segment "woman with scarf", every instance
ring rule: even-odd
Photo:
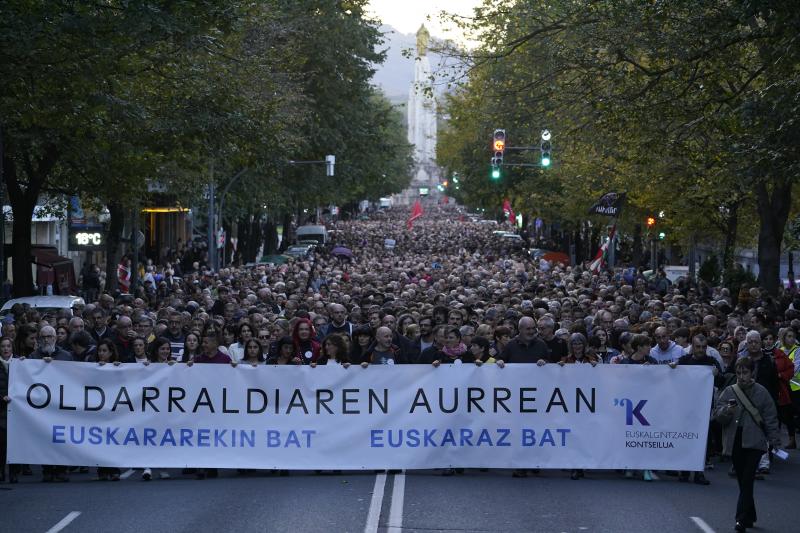
[[[736,371],[736,383],[724,389],[720,395],[713,417],[723,426],[725,453],[731,454],[739,488],[739,494],[735,518],[735,530],[740,532],[752,527],[757,520],[757,516],[753,494],[754,483],[761,456],[767,451],[770,445],[777,449],[781,444],[775,403],[769,391],[753,379],[756,362],[746,355],[737,360],[735,367]]]
[[[441,363],[448,364],[462,364],[464,357],[469,362],[474,362],[474,359],[468,351],[461,338],[461,333],[457,327],[453,326],[445,328],[445,342],[440,351],[441,356],[440,359],[435,360],[431,363],[434,367],[438,367]]]
[[[437,367],[441,364],[462,364],[465,360],[468,362],[476,362],[474,357],[461,340],[461,335],[459,329],[454,326],[445,326],[445,343],[439,352],[440,358],[432,362],[432,367]],[[464,474],[464,468],[448,468],[443,470],[442,476],[451,476],[457,473]]]

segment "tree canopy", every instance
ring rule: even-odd
[[[621,223],[629,228],[643,220],[644,214],[665,211],[671,238],[686,241],[693,235],[717,239],[731,232],[730,217],[753,219],[758,232],[760,283],[774,293],[777,287],[781,236],[793,207],[791,194],[798,170],[798,93],[800,49],[795,41],[800,15],[792,1],[721,2],[716,0],[685,2],[605,1],[591,2],[520,0],[510,4],[484,3],[466,25],[481,45],[467,56],[469,74],[449,103],[450,124],[440,143],[440,162],[464,176],[463,195],[468,203],[497,205],[496,197],[509,194],[518,209],[569,223],[586,218],[586,210],[600,194],[612,190],[628,192],[629,206]],[[506,128],[510,145],[534,144],[542,127],[553,130],[553,165],[549,169],[508,169],[499,183],[488,183],[489,138],[494,127]]]

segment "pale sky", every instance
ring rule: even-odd
[[[473,8],[481,4],[482,0],[370,0],[368,11],[376,16],[385,24],[391,25],[402,33],[416,33],[421,24],[425,24],[432,36],[446,39],[461,40],[461,33],[456,30],[448,30],[448,25],[442,25],[439,20],[439,12],[444,11],[470,17],[473,12]]]

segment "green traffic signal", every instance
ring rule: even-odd
[[[666,236],[666,233],[662,231],[663,232],[659,232],[658,237],[659,240],[664,240]]]
[[[544,167],[549,167],[551,163],[551,161],[550,157],[545,155],[541,159],[541,166]]]
[[[491,171],[491,178],[494,179],[498,179],[502,176],[501,175],[499,167],[493,167]]]

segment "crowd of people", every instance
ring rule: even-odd
[[[728,289],[684,280],[672,286],[662,275],[650,280],[635,268],[595,273],[580,266],[566,267],[532,260],[525,250],[493,235],[496,226],[471,221],[455,208],[432,208],[407,231],[404,212],[391,210],[372,220],[337,222],[334,244],[350,248],[352,257],[330,254],[330,246],[318,248],[313,255],[278,265],[235,266],[211,273],[201,263],[148,265],[140,288],[114,295],[94,290],[84,295],[87,302],[59,315],[44,315],[35,309],[16,305],[2,322],[0,387],[7,403],[7,362],[12,358],[97,362],[101,364],[199,364],[204,363],[266,365],[477,364],[632,364],[709,365],[712,369],[716,391],[707,456],[733,460],[735,474],[749,470],[756,453],[748,454],[745,465],[737,449],[758,450],[754,479],[771,471],[767,444],[795,449],[800,387],[797,335],[800,330],[800,295],[787,293],[775,298],[754,287],[732,294]],[[737,383],[758,402],[768,439],[756,439],[743,413],[748,412],[730,387]],[[44,481],[69,480],[66,468],[49,466],[43,468]],[[28,470],[18,464],[9,468],[8,480],[14,482]],[[99,479],[120,479],[118,470],[100,468]],[[702,472],[694,472],[690,479],[699,484],[709,484]],[[651,471],[624,473],[652,480]],[[5,447],[5,406],[0,419]],[[778,420],[787,442],[779,442]],[[682,472],[677,478],[689,482],[691,473]],[[571,477],[578,480],[586,473],[573,470]],[[384,247],[387,237],[395,241],[392,249]],[[750,382],[740,376],[750,370]],[[742,523],[755,521],[749,513]]]

